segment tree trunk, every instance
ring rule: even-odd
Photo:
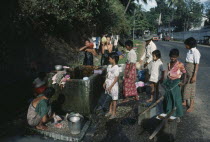
[[[129,1],[124,12],[125,15],[126,13],[128,8],[131,2],[131,0],[129,0]]]

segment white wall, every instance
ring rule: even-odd
[[[210,36],[210,29],[204,29],[195,31],[181,32],[174,32],[173,34],[173,38],[177,40],[184,40],[190,37],[194,37],[196,40],[200,40],[203,39],[203,36]]]

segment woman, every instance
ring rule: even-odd
[[[79,49],[81,51],[85,51],[85,57],[83,63],[83,65],[89,65],[93,66],[93,54],[96,54],[95,49],[93,49],[94,45],[95,44],[91,43],[89,39],[86,39],[85,42],[85,46]]]
[[[47,87],[43,94],[45,95],[40,95],[32,101],[28,109],[27,118],[28,124],[33,127],[40,130],[46,130],[48,127],[44,124],[47,123],[52,117],[53,119],[53,115],[51,113],[51,107],[49,103],[49,99],[53,96],[55,92],[54,88],[49,87],[48,89]]]
[[[187,101],[190,100],[190,104],[188,110],[187,108],[187,112],[192,112],[194,108],[194,100],[196,89],[196,81],[198,69],[200,61],[201,54],[200,53],[196,48],[197,44],[196,40],[192,37],[186,39],[184,43],[186,48],[187,49],[189,50],[187,54],[186,61],[187,78],[186,82],[187,81],[184,87],[184,94],[183,92],[184,101],[183,105],[187,105]]]
[[[111,43],[111,39],[112,38],[108,37],[107,36],[106,41],[102,47],[102,52],[101,65],[103,66],[104,65],[108,65],[109,63],[109,53],[113,52],[112,51],[113,45]]]
[[[125,69],[124,78],[123,92],[125,97],[125,100],[122,102],[126,102],[128,101],[128,97],[133,96],[134,96],[136,100],[140,100],[139,99],[135,83],[136,81],[136,65],[137,57],[136,53],[133,49],[133,42],[130,40],[126,41],[125,44],[126,48],[129,52],[127,57],[127,61]]]

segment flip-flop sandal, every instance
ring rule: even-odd
[[[45,130],[42,128],[34,127],[38,130]]]
[[[36,126],[35,128],[38,130],[43,130],[43,131],[48,129],[46,128],[45,130],[42,126],[41,128]]]
[[[127,99],[125,100],[123,100],[122,103],[125,103],[130,101]]]
[[[109,119],[111,120],[116,118],[116,115],[112,115]]]
[[[112,115],[113,114],[107,113],[106,112],[105,117],[108,117]]]

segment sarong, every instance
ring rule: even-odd
[[[38,125],[41,120],[42,119],[40,115],[39,116],[37,112],[35,112],[35,108],[31,105],[33,104],[31,103],[28,109],[27,118],[28,124],[33,127]]]
[[[193,99],[195,97],[196,87],[196,82],[192,83],[190,83],[192,77],[194,73],[194,71],[195,65],[192,63],[187,63],[185,68],[186,68],[187,73],[186,74],[186,81],[187,81],[185,85],[184,86],[184,91],[183,96],[184,100]]]
[[[183,109],[182,104],[181,91],[179,85],[178,85],[180,81],[180,79],[172,80],[168,79],[164,81],[163,86],[165,90],[164,98],[163,103],[163,109],[164,113],[168,114],[172,111],[174,107],[176,107],[176,111],[172,114],[172,116],[179,117],[183,116]]]
[[[137,96],[138,95],[135,83],[136,83],[136,64],[128,64],[127,62],[125,69],[124,79],[123,92],[125,97],[133,96]],[[126,79],[126,74],[128,73],[129,77],[127,78]],[[131,66],[130,72],[129,73],[128,71],[130,67]]]
[[[104,50],[104,54],[102,54],[101,61],[101,66],[108,65],[109,63],[109,54],[108,50]]]
[[[93,67],[93,54],[90,52],[85,51],[85,57],[83,63],[83,65],[92,65]]]
[[[40,100],[36,107],[36,109],[32,104],[32,102],[29,106],[27,114],[27,120],[29,125],[33,127],[38,125],[41,120],[44,116],[44,115],[48,114],[50,116],[52,112],[51,110],[51,106],[49,106],[47,100],[43,100],[45,99],[41,100]]]

